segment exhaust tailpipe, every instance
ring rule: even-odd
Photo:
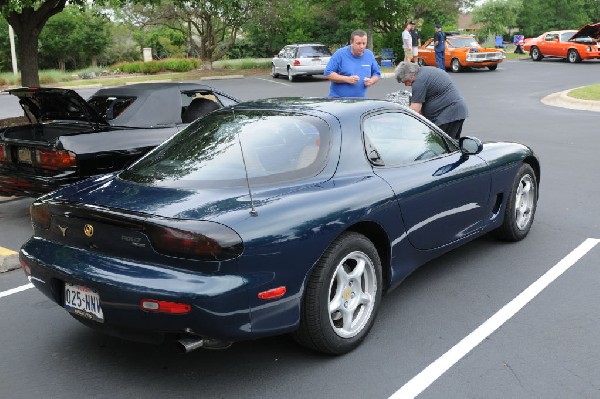
[[[214,349],[216,350],[229,348],[232,344],[232,342],[216,339],[196,337],[188,337],[177,340],[177,346],[179,350],[184,353],[188,353],[192,351],[200,348],[209,349]]]

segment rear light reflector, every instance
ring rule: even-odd
[[[185,314],[191,312],[191,305],[187,304],[167,301],[163,301],[151,299],[142,299],[140,302],[140,306],[142,310],[147,311],[160,313],[177,314]]]
[[[37,166],[44,168],[56,170],[58,169],[62,169],[76,166],[76,156],[72,152],[60,150],[56,150],[36,149],[36,156]]]
[[[293,63],[294,66],[300,66],[301,64],[300,60],[296,59],[295,59]]]
[[[31,268],[21,256],[20,255],[19,260],[20,264],[23,270],[27,276],[31,276],[32,274]]]
[[[0,162],[6,161],[7,160],[6,151],[6,146],[2,144],[0,144]]]
[[[30,207],[30,211],[31,219],[32,223],[42,228],[47,229],[50,227],[51,219],[51,212],[49,207],[47,203],[34,202]]]
[[[282,286],[275,288],[265,291],[259,293],[258,296],[259,299],[266,300],[276,299],[281,297],[285,294],[287,290],[285,286]]]

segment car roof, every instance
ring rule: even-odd
[[[325,113],[330,114],[341,120],[345,117],[358,118],[365,113],[373,110],[384,109],[406,109],[399,104],[388,101],[376,99],[352,98],[324,98],[278,97],[249,101],[233,105],[234,109],[243,110],[272,110],[282,112],[294,112],[314,114],[317,113]]]
[[[324,44],[320,43],[295,43],[288,45],[289,46],[325,46]]]
[[[136,97],[136,101],[120,115],[110,122],[115,125],[142,127],[170,126],[181,123],[181,109],[183,105],[181,99],[181,93],[186,91],[195,92],[205,92],[216,93],[231,98],[231,96],[209,86],[192,83],[183,83],[168,82],[164,83],[143,83],[100,89],[92,96],[129,96]]]

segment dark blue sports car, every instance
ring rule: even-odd
[[[198,120],[123,171],[82,181],[37,199],[30,209],[35,234],[20,250],[21,263],[32,284],[86,325],[123,338],[160,342],[174,337],[188,350],[199,347],[224,348],[234,341],[290,333],[304,346],[327,353],[342,354],[358,346],[373,325],[382,297],[423,263],[492,230],[502,239],[519,240],[527,236],[534,218],[540,178],[540,163],[529,147],[507,142],[485,143],[469,136],[453,141],[430,122],[406,108],[388,101],[349,99],[286,99],[278,98],[238,104],[218,110]]]

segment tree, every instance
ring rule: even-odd
[[[64,72],[67,62],[75,66],[80,65],[85,66],[91,63],[93,67],[97,66],[98,56],[104,53],[110,42],[110,31],[108,27],[109,23],[108,19],[103,15],[94,11],[83,11],[76,7],[67,5],[63,12],[50,18],[40,36],[40,64],[51,62]]]
[[[247,21],[253,8],[260,2],[265,0],[166,0],[159,4],[145,6],[138,9],[137,24],[144,27],[157,26],[163,26],[182,32],[187,39],[190,51],[198,56],[203,62],[206,68],[211,69],[213,61],[221,59],[234,44],[238,36],[242,24]]]
[[[578,29],[585,24],[593,22],[597,22],[600,20],[598,0],[572,0],[567,3],[560,0],[528,0],[518,18],[518,23],[521,28],[523,33],[527,36],[536,36],[548,30],[571,29]]]
[[[477,32],[484,36],[495,35],[502,35],[512,28],[517,27],[517,19],[523,8],[522,0],[490,0],[473,9],[473,22],[483,24],[483,27]]]
[[[38,50],[38,40],[43,28],[48,20],[53,16],[61,12],[65,8],[66,0],[43,0],[39,1],[29,0],[0,0],[0,10],[10,25],[13,27],[15,34],[18,38],[17,47],[17,54],[20,62],[21,74],[21,83],[25,86],[39,86],[38,63],[39,65]],[[75,0],[72,3],[78,2],[82,0]]]

